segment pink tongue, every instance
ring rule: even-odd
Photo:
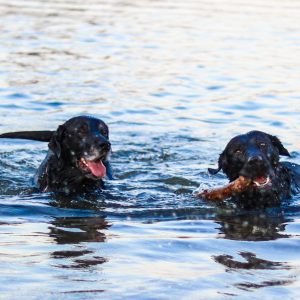
[[[106,168],[101,160],[96,162],[92,161],[86,161],[87,164],[90,170],[94,176],[99,177],[104,177],[106,174]]]

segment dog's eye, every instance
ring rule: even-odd
[[[106,137],[108,137],[108,130],[102,127],[99,128],[101,134]]]
[[[236,154],[241,154],[242,152],[242,150],[241,149],[237,149],[233,152]]]
[[[84,125],[82,126],[78,129],[78,133],[80,134],[84,134],[83,135],[88,133],[88,126]]]
[[[260,144],[259,142],[259,145],[261,148],[265,148],[266,147],[266,143],[261,142]]]

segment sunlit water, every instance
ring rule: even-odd
[[[220,185],[228,182],[222,174],[210,178],[206,169],[215,166],[220,152],[233,135],[256,129],[277,135],[292,154],[291,162],[300,163],[299,129],[300,5],[298,1],[189,0],[185,1],[98,1],[94,0],[16,1],[0,0],[1,29],[0,42],[0,131],[54,129],[70,117],[87,113],[102,118],[110,127],[113,148],[112,163],[117,180],[107,182],[105,191],[98,197],[58,199],[49,194],[29,192],[30,179],[46,154],[47,143],[5,139],[0,141],[0,275],[0,299],[222,299],[226,298],[261,299],[298,299],[300,291],[300,196],[295,196],[290,203],[278,208],[261,211],[239,211],[230,206],[220,207],[192,198],[192,192],[200,186]]]

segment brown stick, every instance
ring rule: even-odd
[[[251,180],[246,178],[242,176],[240,176],[234,181],[223,187],[213,189],[209,190],[204,190],[196,194],[195,197],[202,198],[212,201],[222,201],[233,196],[235,194],[243,192],[250,184]]]

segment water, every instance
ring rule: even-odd
[[[300,196],[294,197],[290,203],[274,209],[245,212],[193,199],[191,193],[201,185],[220,185],[228,182],[222,174],[210,178],[206,168],[216,166],[218,155],[233,135],[257,129],[277,135],[292,154],[291,162],[300,163],[299,127],[300,5],[298,1],[189,0],[185,1],[80,1],[72,0],[40,1],[0,0],[1,27],[0,44],[0,131],[56,129],[59,124],[76,115],[87,114],[102,118],[110,127],[113,149],[112,164],[117,180],[107,182],[107,189],[97,198],[90,197],[58,199],[49,194],[29,193],[30,179],[46,154],[47,144],[17,140],[2,140],[0,144],[0,234],[0,299],[237,299],[297,299],[300,291],[299,270]]]

